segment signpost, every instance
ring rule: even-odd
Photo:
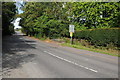
[[[69,25],[69,29],[70,35],[71,38],[70,43],[73,44],[73,40],[72,36],[73,38],[74,29],[74,25]]]

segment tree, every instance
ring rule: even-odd
[[[73,6],[71,8],[71,15],[73,16],[72,21],[74,22],[77,27],[75,28],[81,28],[79,27],[81,26],[84,29],[99,28],[106,28],[115,27],[115,23],[116,25],[120,25],[114,20],[120,20],[118,18],[119,15],[118,15],[120,12],[120,5],[119,7],[120,3],[118,2],[76,2],[74,3],[70,3],[67,5],[71,6],[69,5]],[[80,26],[77,26],[77,25],[81,25]],[[118,22],[120,21],[116,21]],[[76,29],[78,30],[80,29]]]
[[[119,12],[120,7],[118,2],[42,2],[38,3],[34,2],[29,2],[25,4],[23,8],[24,13],[20,14],[21,19],[22,18],[20,23],[27,35],[34,36],[39,34],[42,37],[68,37],[69,35],[68,28],[69,30],[69,24],[74,24],[75,26],[75,30],[80,30],[98,28],[105,28],[118,27],[120,26],[119,23],[120,19],[119,21],[120,14],[119,16],[120,10]]]
[[[14,31],[14,27],[12,23],[11,23],[14,19],[14,17],[16,13],[16,7],[13,2],[3,2],[2,5],[2,23],[3,35],[5,35],[12,34]]]
[[[47,35],[50,35],[52,33],[56,33],[54,34],[59,35],[59,33],[60,33],[62,34],[60,35],[64,35],[64,33],[61,33],[61,29],[65,30],[63,29],[67,29],[65,27],[63,28],[63,25],[61,24],[67,24],[69,23],[65,20],[67,20],[67,15],[66,17],[65,11],[63,5],[65,3],[60,3],[56,2],[48,3],[44,2],[40,3],[31,2],[33,3],[29,2],[31,3],[26,3],[26,4],[23,8],[24,13],[20,15],[22,19],[21,20],[20,24],[24,29],[27,35],[28,33],[31,36],[38,35],[36,34],[41,34],[42,38],[44,36],[49,37],[51,37]],[[56,24],[53,24],[54,23]]]

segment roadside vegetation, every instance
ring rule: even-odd
[[[118,51],[117,46],[115,50],[115,46],[111,45],[113,47],[108,48],[110,47],[106,47],[100,46],[102,47],[98,46],[97,47],[93,45],[90,45],[88,41],[84,40],[79,41],[79,40],[74,39],[73,41],[74,41],[72,45],[70,43],[70,39],[68,38],[63,38],[65,39],[60,42],[64,42],[59,45],[66,46],[67,46],[80,49],[91,51],[99,53],[108,54],[109,55],[116,56],[120,57],[119,53],[119,49]]]
[[[101,52],[106,54],[114,55],[118,55],[118,53],[117,53],[120,49],[120,45],[118,41],[119,40],[120,20],[120,2],[26,2],[28,3],[24,3],[22,9],[25,12],[16,16],[21,17],[20,26],[22,26],[22,32],[23,32],[27,35],[36,37],[37,38],[43,39],[47,38],[51,39],[55,39],[63,37],[67,39],[68,38],[70,38],[69,31],[69,24],[71,24],[75,25],[75,32],[73,37],[75,41],[74,40],[74,45],[68,45],[69,42],[64,43],[64,45],[70,46],[83,49],[87,49],[89,48],[91,50]],[[99,51],[97,50],[98,48],[99,50]],[[113,54],[112,53],[113,50]]]
[[[15,19],[15,16],[17,12],[16,10],[17,10],[14,2],[2,2],[2,35],[10,35],[14,33],[14,26],[11,22]]]

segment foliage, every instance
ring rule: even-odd
[[[120,47],[120,44],[118,40],[119,36],[119,32],[120,28],[109,28],[111,29],[108,28],[106,29],[92,29],[80,31],[77,31],[74,36],[75,38],[79,39],[83,39],[89,41],[92,45],[99,46],[104,46],[105,47],[109,45],[107,44],[112,44],[117,47],[117,46]]]
[[[112,29],[115,27],[120,27],[120,4],[119,2],[42,2],[38,3],[34,2],[27,2],[24,6],[22,10],[25,12],[19,15],[22,18],[20,22],[20,26],[22,26],[24,30],[24,32],[28,35],[38,37],[47,37],[51,38],[64,37],[69,37],[69,24],[74,24],[75,26],[75,33],[74,37],[78,39],[84,39],[89,41],[92,45],[99,46],[107,46],[112,47],[111,44],[116,45],[114,46],[119,46],[118,39],[118,30],[120,29]],[[91,30],[86,30],[89,29]],[[82,30],[84,31],[79,31]],[[111,45],[108,45],[109,44]]]
[[[11,23],[14,19],[14,17],[16,13],[16,7],[13,2],[3,2],[2,5],[2,23],[3,35],[10,34],[14,32],[13,24]]]
[[[34,36],[39,34],[41,38],[42,37],[51,37],[49,38],[64,36],[69,35],[65,33],[68,32],[68,27],[69,21],[68,23],[66,14],[62,14],[65,12],[65,8],[64,10],[63,7],[62,7],[64,3],[59,3],[55,2],[51,3],[43,3],[45,2],[41,3],[29,2],[30,3],[25,3],[27,4],[23,7],[24,13],[20,15],[22,19],[21,20],[20,24],[23,28],[25,31],[27,35]],[[52,6],[54,7],[51,7]]]
[[[21,26],[26,30],[27,34],[35,36],[33,35],[41,33],[43,33],[40,35],[49,37],[54,36],[64,36],[68,35],[68,28],[69,24],[74,24],[75,26],[75,30],[83,30],[87,29],[102,28],[120,27],[120,21],[119,16],[120,18],[119,12],[120,14],[120,9],[119,2],[73,2],[75,3],[69,2],[43,2],[39,3],[33,2],[27,2],[23,8],[24,13],[20,14],[21,20]],[[56,33],[55,34],[57,35],[50,35],[52,34]],[[57,33],[61,33],[62,34],[57,34]],[[49,23],[52,22],[52,24]],[[62,30],[60,29],[61,27],[62,29]],[[53,31],[48,31],[51,30]],[[50,33],[45,33],[48,32]],[[57,23],[59,24],[56,24]],[[59,29],[61,30],[58,30]],[[52,33],[53,32],[55,33]]]
[[[83,26],[83,28],[86,27],[85,29],[100,28],[105,28],[116,27],[120,27],[119,23],[118,23],[120,20],[117,18],[120,17],[119,12],[120,14],[120,5],[119,7],[120,3],[118,2],[76,2],[74,3],[68,3],[70,7],[70,5],[72,6],[71,9],[71,14],[72,18],[71,18],[73,22],[74,24],[74,22],[79,24],[83,24],[82,28]],[[117,24],[116,22],[117,20]]]

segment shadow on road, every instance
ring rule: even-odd
[[[12,36],[7,36],[3,37],[2,48],[2,62],[3,74],[7,74],[13,69],[15,69],[21,67],[23,63],[24,64],[30,62],[34,59],[35,56],[36,55],[27,51],[31,49],[36,49],[35,46],[36,46],[35,43],[37,42],[30,40],[24,40],[22,35],[14,35]]]

